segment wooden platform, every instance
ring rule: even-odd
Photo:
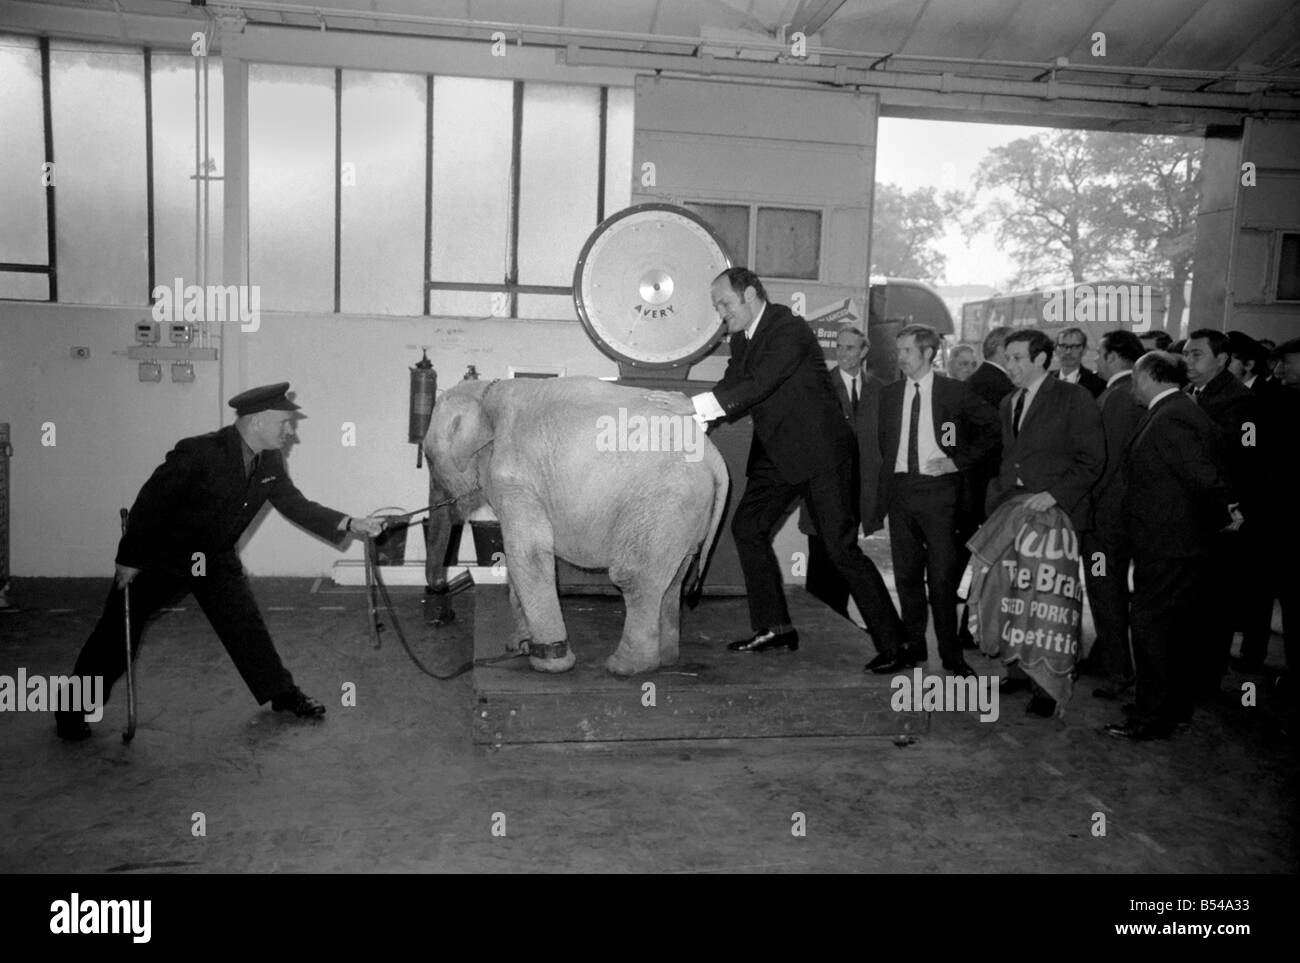
[[[863,674],[863,663],[874,654],[860,629],[839,617],[798,588],[787,589],[792,618],[801,633],[800,650],[753,655],[727,652],[725,642],[749,634],[745,599],[705,598],[697,609],[684,611],[678,665],[625,680],[609,675],[602,663],[618,644],[624,613],[621,597],[562,597],[561,604],[579,662],[572,671],[557,676],[534,672],[523,658],[475,668],[474,742],[482,744],[824,736],[890,736],[922,734],[928,730],[928,714],[897,712],[890,708],[890,677]],[[480,585],[476,590],[475,659],[499,656],[510,639],[511,616],[505,587]],[[653,682],[655,706],[643,706],[644,684]]]

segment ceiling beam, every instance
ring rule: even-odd
[[[795,14],[790,26],[788,35],[797,32],[802,32],[806,35],[816,34],[834,15],[844,4],[847,0],[803,0]]]

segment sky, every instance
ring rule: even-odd
[[[974,192],[974,175],[988,150],[1016,139],[1049,130],[1045,128],[890,118],[879,119],[876,179],[878,183],[893,183],[908,191],[921,187],[934,187],[940,191],[955,189]],[[990,231],[973,238],[968,246],[958,226],[953,224],[938,247],[947,257],[946,277],[931,282],[952,285],[983,284],[1005,289],[1006,283],[1016,270],[1013,260],[998,250]]]

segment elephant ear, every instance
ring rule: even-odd
[[[466,472],[473,456],[493,441],[493,431],[483,407],[477,400],[467,400],[460,411],[452,418],[449,430],[448,453],[457,472]]]

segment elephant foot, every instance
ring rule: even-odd
[[[613,674],[620,676],[629,676],[653,670],[659,667],[661,660],[657,652],[648,658],[628,652],[624,647],[620,646],[605,662],[606,669]]]
[[[566,649],[565,654],[557,658],[547,658],[530,655],[529,660],[531,668],[538,672],[557,673],[567,672],[576,664],[576,657],[571,647]]]

